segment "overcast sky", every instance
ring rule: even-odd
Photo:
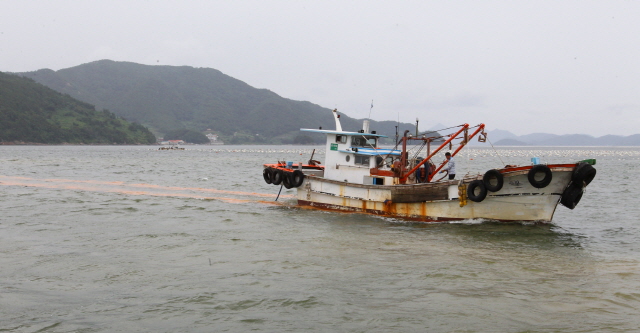
[[[357,118],[367,118],[373,101],[372,119],[412,122],[418,117],[423,130],[439,122],[446,125],[486,123],[488,129],[504,129],[519,135],[540,132],[563,134],[585,133],[597,136],[609,134],[628,135],[640,133],[640,1],[543,1],[263,1],[27,1],[0,0],[0,71],[17,72],[47,68],[58,70],[102,59],[133,62],[151,65],[183,65],[214,68],[257,88],[266,88],[286,98],[307,101],[340,111]]]

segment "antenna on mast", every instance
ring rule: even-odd
[[[372,119],[370,118],[371,116],[371,111],[373,107],[373,100],[372,98],[370,109],[369,115],[369,119]]]
[[[395,127],[396,131],[395,135],[396,143],[398,143],[399,133],[398,135],[399,119],[399,114],[398,112],[398,116],[397,125]]]

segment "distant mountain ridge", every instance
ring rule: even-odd
[[[158,136],[180,128],[203,132],[208,129],[221,133],[226,143],[280,143],[317,142],[322,139],[312,134],[300,133],[299,128],[335,128],[330,109],[305,101],[296,101],[284,98],[266,89],[258,89],[212,68],[195,68],[187,66],[153,66],[107,60],[102,60],[56,71],[45,69],[18,74],[32,79],[52,89],[113,113],[120,117],[140,123],[151,128]],[[504,130],[489,131],[489,140],[497,145],[584,146],[640,146],[640,135],[622,136],[609,135],[597,138],[585,134],[560,135],[537,133],[519,136]],[[385,144],[392,143],[397,130],[400,135],[406,130],[415,133],[415,124],[371,120],[370,128],[391,138]],[[341,120],[344,130],[357,131],[362,128],[362,120],[351,118],[339,110],[342,115]],[[445,125],[437,124],[428,130],[443,129]]]
[[[150,127],[158,133],[166,133],[172,130],[184,128],[199,131],[211,129],[231,138],[245,137],[249,141],[272,143],[286,142],[286,138],[292,138],[300,134],[299,128],[334,128],[334,122],[330,110],[309,102],[286,99],[266,89],[256,89],[215,69],[183,66],[153,66],[107,60],[102,60],[56,71],[45,69],[18,74],[32,79],[62,93],[111,111],[117,115]],[[393,121],[371,121],[371,130],[390,137],[395,136],[397,122]],[[362,128],[362,122],[342,114],[341,120],[344,130],[357,131]],[[414,131],[416,126],[402,122],[397,130],[401,133],[406,129]]]
[[[494,130],[489,132],[488,138],[494,145],[503,146],[640,146],[640,134],[625,136],[608,135],[597,137],[584,134],[574,134],[560,135],[545,133],[536,133],[519,136],[504,130]]]

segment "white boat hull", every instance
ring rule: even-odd
[[[551,221],[564,189],[571,181],[573,167],[554,167],[552,171],[552,182],[544,188],[536,188],[529,183],[526,170],[504,174],[504,187],[496,192],[489,192],[485,199],[480,202],[467,200],[463,206],[457,190],[460,183],[467,185],[475,179],[481,179],[481,176],[466,178],[461,181],[448,181],[430,184],[400,185],[363,185],[329,180],[319,177],[306,177],[305,182],[297,190],[298,205],[324,209],[367,213],[413,220],[438,222],[471,219],[484,219],[506,221]],[[411,193],[416,193],[416,201],[410,201]],[[398,191],[409,193],[399,196]],[[437,193],[430,197],[430,193]]]

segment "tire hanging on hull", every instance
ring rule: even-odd
[[[486,197],[487,193],[487,190],[485,186],[483,181],[479,180],[475,180],[471,182],[467,188],[467,198],[475,202],[479,202],[483,201]]]
[[[282,182],[283,178],[283,174],[282,170],[278,169],[273,169],[271,174],[271,178],[272,184],[276,185],[280,185]]]
[[[545,165],[538,164],[531,168],[528,174],[528,180],[531,185],[537,188],[543,188],[547,186],[551,183],[552,177],[552,173],[549,167]],[[545,176],[541,179],[537,179],[537,177],[541,172]]]
[[[484,185],[488,191],[495,192],[499,191],[503,187],[504,181],[504,177],[499,171],[495,169],[491,169],[485,173],[483,177],[483,181]]]
[[[589,185],[591,181],[595,178],[596,174],[596,169],[588,163],[580,162],[574,170],[572,177],[572,181],[581,185],[584,183],[584,187],[585,186]]]
[[[297,187],[301,186],[304,181],[305,176],[303,172],[299,170],[294,170],[291,176],[291,184],[293,187]]]
[[[575,208],[581,199],[584,192],[583,187],[578,183],[573,183],[567,187],[563,192],[561,198],[560,203],[566,207],[572,210]]]
[[[263,171],[263,177],[266,183],[268,184],[272,184],[272,173],[271,168],[265,168]]]
[[[286,171],[278,168],[266,167],[263,171],[263,178],[267,184],[279,185],[282,184],[288,189],[295,187],[298,187],[302,185],[306,176],[301,170]]]
[[[292,173],[286,171],[281,174],[283,174],[282,183],[285,188],[289,189],[293,187],[292,184]]]

